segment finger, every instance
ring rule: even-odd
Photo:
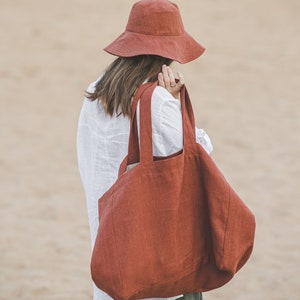
[[[178,77],[179,81],[179,82],[181,86],[184,85],[185,81],[184,83],[184,78],[182,73],[181,72],[177,72]]]
[[[168,73],[167,66],[165,65],[163,65],[162,70],[164,83],[166,87],[169,87],[170,85],[170,78]]]
[[[175,79],[172,71],[170,67],[167,67],[167,71],[170,81],[170,85],[171,87],[175,87],[176,85]]]
[[[165,84],[163,79],[163,75],[164,74],[160,73],[158,75],[158,80],[159,86],[165,87]]]

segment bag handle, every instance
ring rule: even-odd
[[[184,85],[181,90],[180,100],[181,102],[182,115],[183,137],[183,148],[185,149],[188,145],[192,144],[196,145],[196,138],[195,123],[194,114],[191,101],[187,90],[185,85]]]
[[[153,162],[152,132],[151,111],[151,99],[153,91],[157,85],[157,83],[153,86],[145,90],[141,97],[140,104],[140,162],[143,163]],[[183,86],[181,90],[180,96],[182,116],[183,138],[183,150],[187,149],[187,146],[192,144],[196,145],[195,127],[195,123],[193,110],[189,95],[185,86]]]
[[[158,83],[159,82],[149,82],[140,86],[136,93],[132,102],[129,140],[128,149],[128,154],[121,164],[119,170],[119,176],[125,172],[127,166],[140,161],[142,163],[153,162],[152,130],[151,111],[151,100],[153,92]],[[182,114],[183,140],[183,148],[186,149],[187,145],[196,144],[194,115],[189,95],[184,84],[181,90],[180,97]],[[140,101],[140,146],[139,144],[137,128],[136,110],[139,99]]]
[[[140,156],[139,143],[137,126],[137,122],[136,111],[138,102],[143,94],[147,88],[149,88],[153,85],[153,91],[157,84],[157,82],[147,82],[149,83],[142,84],[138,89],[134,95],[131,105],[131,111],[130,128],[129,137],[128,150],[128,154],[124,159],[121,164],[119,168],[119,172],[118,176],[119,176],[125,172],[128,165],[135,163],[140,161]]]

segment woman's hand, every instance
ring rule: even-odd
[[[162,72],[158,74],[158,80],[159,86],[161,86],[165,88],[172,94],[174,98],[180,99],[180,91],[182,87],[184,84],[184,80],[183,75],[179,72],[177,72],[178,78],[177,83],[176,81],[172,71],[170,67],[163,65],[162,68]]]

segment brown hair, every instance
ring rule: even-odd
[[[143,82],[148,81],[153,82],[157,80],[158,73],[161,72],[162,66],[163,64],[170,65],[173,60],[153,55],[140,55],[142,56],[126,57],[118,57],[106,70],[102,78],[97,82],[93,93],[86,92],[86,97],[92,101],[96,100],[100,101],[104,108],[105,112],[111,116],[115,113],[119,113],[119,108],[121,108],[121,114],[130,117],[131,111],[131,100],[136,90]]]

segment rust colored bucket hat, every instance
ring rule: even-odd
[[[157,55],[177,61],[180,63],[186,63],[196,59],[206,50],[188,34],[184,29],[178,6],[167,0],[141,0],[133,5],[129,17],[126,29],[120,36],[104,49],[107,53],[122,57],[130,57],[140,55]]]

